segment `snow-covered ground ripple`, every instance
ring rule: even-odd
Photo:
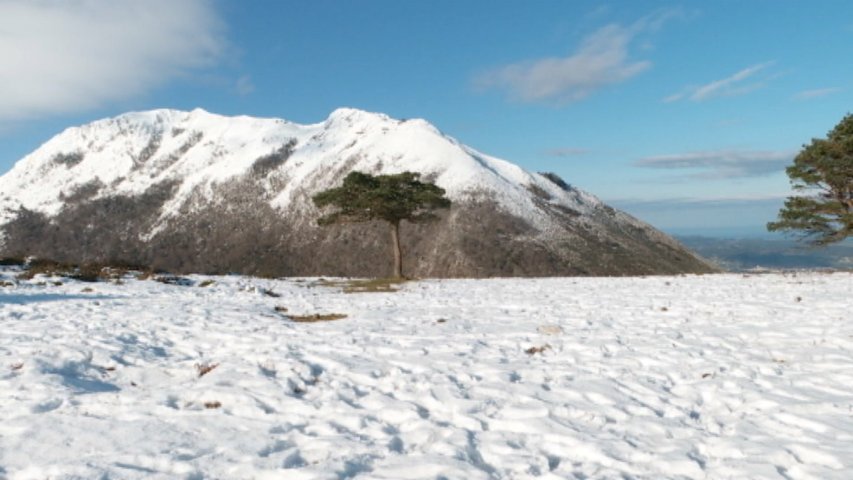
[[[347,294],[311,280],[268,280],[239,277],[211,277],[213,285],[180,286],[127,279],[124,284],[77,282],[42,278],[0,287],[0,479],[128,478],[317,479],[718,478],[853,479],[853,274],[795,274],[614,278],[431,280],[408,283],[399,292]],[[346,319],[313,323],[291,323],[286,314],[343,313]],[[0,280],[11,282],[15,274],[7,270]],[[201,367],[216,367],[199,377]]]

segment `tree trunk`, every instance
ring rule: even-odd
[[[402,254],[399,236],[399,229],[400,221],[390,223],[391,229],[392,248],[394,261],[394,265],[393,278],[402,278]]]

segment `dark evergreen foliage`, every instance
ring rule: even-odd
[[[789,197],[780,211],[778,221],[768,223],[767,228],[771,231],[784,231],[798,235],[813,245],[826,245],[844,240],[853,234],[853,115],[849,114],[828,134],[827,139],[813,139],[809,145],[805,145],[786,171],[795,190],[804,194]]]
[[[437,219],[434,210],[450,208],[451,201],[444,196],[445,190],[432,183],[419,181],[420,174],[408,171],[399,174],[374,176],[360,172],[352,172],[344,179],[343,185],[319,193],[311,198],[318,207],[334,206],[336,210],[319,218],[318,224],[323,225],[380,220],[387,222],[390,226],[394,251],[394,277],[402,277],[402,256],[399,239],[399,226],[401,221],[406,220],[413,223],[420,223]]]

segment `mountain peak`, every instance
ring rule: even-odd
[[[203,110],[197,109],[190,112],[174,109],[162,108],[143,111],[137,111],[127,112],[114,117],[107,118],[94,122],[89,125],[98,125],[104,122],[118,122],[144,124],[152,124],[175,123],[184,120],[191,115],[195,114],[208,113]]]
[[[331,112],[324,123],[328,125],[343,123],[351,125],[359,123],[381,123],[391,122],[396,121],[384,113],[371,112],[355,108],[347,107],[340,107]]]

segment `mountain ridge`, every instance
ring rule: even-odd
[[[374,227],[359,226],[346,233],[338,229],[321,229],[313,223],[319,213],[310,200],[312,193],[337,185],[350,170],[381,174],[415,171],[446,190],[457,210],[445,215],[431,234],[444,240],[429,240],[429,227],[409,226],[426,251],[415,249],[414,273],[438,276],[458,276],[661,273],[712,271],[713,267],[684,250],[675,240],[552,175],[533,174],[514,164],[468,147],[423,119],[397,120],[383,114],[339,107],[322,122],[303,125],[276,118],[227,117],[196,109],[190,112],[166,109],[127,113],[65,130],[19,161],[0,181],[0,224],[3,228],[2,247],[7,253],[36,246],[41,255],[63,253],[55,240],[51,246],[32,232],[39,229],[56,237],[71,235],[56,229],[80,230],[83,224],[102,231],[108,224],[125,235],[108,241],[104,232],[76,233],[65,243],[83,242],[87,247],[70,256],[98,257],[99,243],[135,243],[133,254],[112,248],[121,255],[156,261],[156,251],[169,248],[166,243],[152,250],[149,244],[156,238],[191,237],[195,228],[198,243],[206,232],[229,238],[226,244],[239,243],[236,233],[219,232],[226,223],[263,230],[274,237],[265,248],[291,250],[290,256],[317,256],[312,241],[328,244],[324,256],[334,256],[334,237],[377,253],[382,244]],[[598,266],[580,257],[591,255],[599,244],[626,251],[659,249],[682,263],[655,267],[651,261],[633,261],[634,266]],[[274,270],[281,274],[361,274],[361,269],[345,267],[312,269],[308,262],[300,261]],[[498,248],[489,260],[472,260],[471,251],[460,257],[456,250],[467,235],[482,236],[478,248]],[[174,267],[196,269],[210,262],[191,260],[195,253],[189,248]],[[492,227],[467,231],[464,222],[475,222],[487,216]],[[522,246],[541,251],[529,267],[524,265],[529,252],[519,253]],[[457,259],[437,268],[441,255]],[[442,236],[435,233],[452,226],[456,233]],[[235,261],[223,266],[246,273]],[[501,255],[519,258],[502,266]],[[102,210],[126,219],[105,219]],[[605,251],[596,254],[605,264],[609,254]],[[363,274],[378,273],[378,268],[369,268]],[[213,253],[201,248],[196,255]]]

